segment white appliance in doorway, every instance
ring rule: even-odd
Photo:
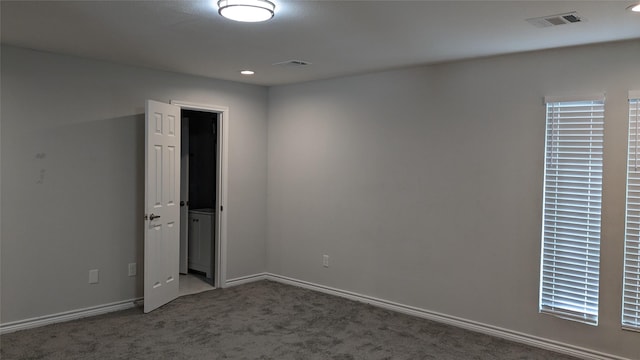
[[[214,231],[214,209],[207,209],[189,210],[189,218],[188,222],[189,226],[188,247],[188,268],[206,274],[206,278],[211,279],[213,274],[212,263],[212,242]]]

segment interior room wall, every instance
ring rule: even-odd
[[[539,337],[633,359],[640,358],[640,333],[620,330],[620,319],[625,207],[626,141],[628,116],[627,91],[640,88],[640,40],[630,41],[495,57],[271,88],[269,92],[268,223],[267,270],[276,274],[387,300]],[[538,313],[538,299],[545,127],[544,95],[588,94],[606,92],[606,109],[601,262],[600,323],[597,327]],[[329,268],[322,268],[322,254],[329,254]]]
[[[1,169],[2,173],[1,234],[1,318],[4,323],[141,297],[142,293],[144,170],[144,111],[146,98],[167,102],[178,100],[229,107],[229,180],[227,206],[228,216],[228,279],[263,272],[265,267],[267,111],[267,90],[263,87],[219,81],[4,46],[1,50]],[[88,284],[89,269],[100,269],[99,284]],[[131,261],[138,263],[138,277],[127,277],[128,265]]]

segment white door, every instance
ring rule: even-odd
[[[146,104],[146,141],[145,164],[145,215],[144,238],[145,245],[144,272],[144,313],[149,312],[177,298],[179,291],[179,245],[180,213],[179,209],[180,189],[180,107],[149,100]]]

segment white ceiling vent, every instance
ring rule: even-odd
[[[289,60],[285,61],[272,64],[275,66],[279,66],[296,67],[301,67],[311,65],[311,63],[306,61],[300,60]]]
[[[526,21],[535,26],[539,28],[569,24],[571,24],[585,21],[585,19],[580,17],[576,11],[562,14],[526,19]]]

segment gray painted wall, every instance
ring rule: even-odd
[[[271,88],[269,92],[268,224],[267,267],[269,272],[355,292],[574,345],[636,359],[640,358],[640,334],[620,330],[620,317],[624,224],[627,120],[627,90],[640,88],[640,41],[625,42],[497,57]],[[607,93],[605,134],[600,326],[596,327],[537,313],[538,299],[545,116],[543,95]],[[322,254],[330,255],[330,268],[322,268]]]
[[[621,331],[619,323],[624,226],[625,166],[627,124],[626,91],[640,88],[640,74],[637,69],[640,41],[627,42],[491,58],[272,88],[267,99],[267,89],[3,46],[1,56],[1,167],[1,318],[3,323],[142,296],[141,278],[126,277],[127,262],[141,262],[143,189],[143,101],[148,98],[167,102],[173,99],[230,106],[230,134],[228,279],[268,271],[626,357],[640,359],[639,334]],[[544,130],[543,95],[607,92],[600,325],[593,327],[537,313]],[[100,285],[87,285],[90,268],[100,268]],[[321,254],[330,254],[330,268],[322,269]]]
[[[146,98],[167,102],[174,100],[228,106],[230,110],[229,143],[228,234],[228,279],[265,271],[266,208],[267,88],[213,80],[7,47],[3,47],[1,55],[1,119],[2,224],[1,235],[2,323],[135,298],[142,296],[143,213],[144,181],[144,108]],[[100,269],[100,284],[88,285],[88,269]],[[138,277],[127,277],[127,265],[131,262],[138,262]]]

